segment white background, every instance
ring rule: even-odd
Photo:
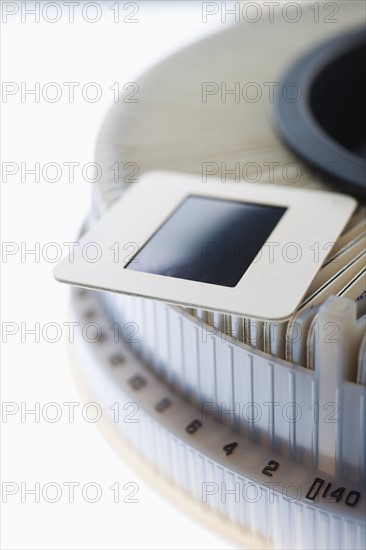
[[[35,2],[2,2],[2,83],[13,82],[13,95],[2,95],[2,163],[11,163],[16,173],[2,180],[2,241],[13,243],[15,254],[2,257],[2,329],[15,331],[12,335],[3,334],[1,386],[3,407],[12,408],[15,414],[1,417],[1,464],[2,484],[12,482],[19,491],[2,504],[1,546],[5,549],[228,548],[227,544],[214,536],[178,511],[153,491],[116,455],[95,425],[84,420],[78,407],[72,424],[63,402],[81,402],[72,377],[67,355],[67,330],[63,323],[68,320],[69,290],[53,280],[52,271],[54,264],[41,254],[48,242],[62,243],[75,240],[79,227],[89,208],[92,188],[79,169],[75,168],[75,181],[71,183],[65,162],[79,162],[81,166],[93,161],[93,153],[99,127],[113,101],[112,84],[137,81],[144,70],[180,47],[223,26],[218,17],[202,23],[202,2],[139,2],[138,23],[122,22],[131,9],[123,11],[123,1],[120,5],[120,22],[113,22],[112,2],[98,2],[102,15],[95,24],[84,19],[82,9],[84,2],[75,11],[75,21],[71,23],[68,9],[64,2],[57,2],[62,17],[55,23],[50,22],[57,14],[54,7],[43,13],[45,2],[40,3],[40,22],[26,10],[34,8]],[[37,504],[33,495],[24,495],[25,502],[21,501],[21,482],[31,489],[39,481],[41,488],[48,482],[55,482],[64,489],[60,500],[52,504],[43,499]],[[80,487],[75,489],[75,503],[70,503],[67,489],[62,483],[74,481],[83,485],[89,482],[97,483],[103,491],[100,501],[92,505],[82,498]],[[63,417],[55,424],[41,416],[38,423],[32,413],[21,417],[21,410],[34,408],[37,401],[41,407],[50,402],[60,403]],[[131,482],[139,484],[138,503],[114,503],[110,485]],[[41,176],[38,183],[34,175],[23,172],[38,163],[41,167],[52,161],[63,167],[60,181],[50,182]],[[98,82],[103,92],[101,99],[93,104],[85,100],[80,91],[87,82]],[[52,103],[42,98],[42,89],[49,82],[58,82],[63,92],[59,101]],[[54,333],[42,335],[42,328],[49,323],[58,323],[62,330],[62,338],[54,343],[48,341]],[[71,102],[64,82],[80,82],[80,87],[75,88],[75,101]],[[34,88],[38,81],[41,92],[40,102],[31,93],[22,97],[21,90]],[[40,329],[40,340],[24,331],[35,327],[38,322]],[[40,257],[22,252],[39,247]],[[96,13],[91,7],[85,17],[93,19]],[[18,12],[6,17],[5,10]]]

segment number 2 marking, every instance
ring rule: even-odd
[[[271,473],[275,471],[278,469],[279,465],[279,463],[278,462],[274,460],[270,460],[267,465],[263,468],[262,473],[268,476],[272,476],[273,474]]]

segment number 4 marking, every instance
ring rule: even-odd
[[[237,446],[238,448],[238,444],[237,442],[233,442],[229,444],[228,444],[223,447],[224,452],[225,450],[226,456],[227,456],[231,455],[236,448]]]

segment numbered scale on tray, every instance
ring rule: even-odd
[[[360,440],[350,452],[357,454],[353,464],[342,465],[342,453],[336,458],[329,456],[329,469],[319,469],[316,458],[320,454],[313,449],[307,452],[295,445],[276,444],[273,434],[278,428],[279,420],[274,415],[272,424],[268,423],[268,441],[248,412],[243,419],[233,419],[233,412],[225,402],[221,408],[213,401],[189,402],[156,373],[123,339],[130,340],[130,329],[116,337],[98,295],[94,291],[75,289],[73,293],[73,310],[78,323],[91,320],[91,310],[102,331],[103,337],[87,345],[80,334],[74,352],[91,396],[102,406],[111,423],[142,457],[153,463],[155,475],[159,472],[174,485],[197,500],[203,509],[201,520],[209,522],[213,520],[205,518],[205,514],[227,517],[231,523],[224,523],[223,531],[239,543],[261,548],[282,544],[282,547],[318,548],[331,547],[329,536],[331,527],[340,538],[334,539],[333,547],[343,547],[362,548],[365,532],[365,497],[363,489],[364,467],[359,465],[365,443],[364,421],[357,412],[350,416],[350,425],[340,418],[336,392],[340,390],[346,399],[352,399],[354,408],[359,404],[354,400],[364,398],[364,388],[345,382],[338,386],[329,411],[329,402],[313,402],[313,391],[319,373],[299,367],[295,370],[309,380],[309,395],[301,395],[302,413],[313,419],[311,430],[318,429],[317,436],[327,438],[327,429],[335,426],[339,436],[345,430],[352,431],[352,437]],[[280,360],[269,358],[244,345],[227,338],[224,345],[240,347],[242,362],[249,361],[252,371],[259,370],[259,377],[274,371],[274,376],[291,380],[293,367]],[[266,396],[264,409],[277,408],[287,412],[282,422],[291,438],[297,429],[291,401],[288,397],[274,406]],[[179,316],[194,326],[198,323],[188,312],[180,311]],[[217,351],[222,345],[222,334],[212,337]],[[253,406],[260,408],[257,391],[254,400],[244,404],[247,408]],[[327,446],[329,442],[318,439],[318,450]],[[292,524],[297,528],[284,530],[281,526]],[[117,407],[126,411],[122,418],[116,411]],[[166,309],[172,306],[160,305]]]

